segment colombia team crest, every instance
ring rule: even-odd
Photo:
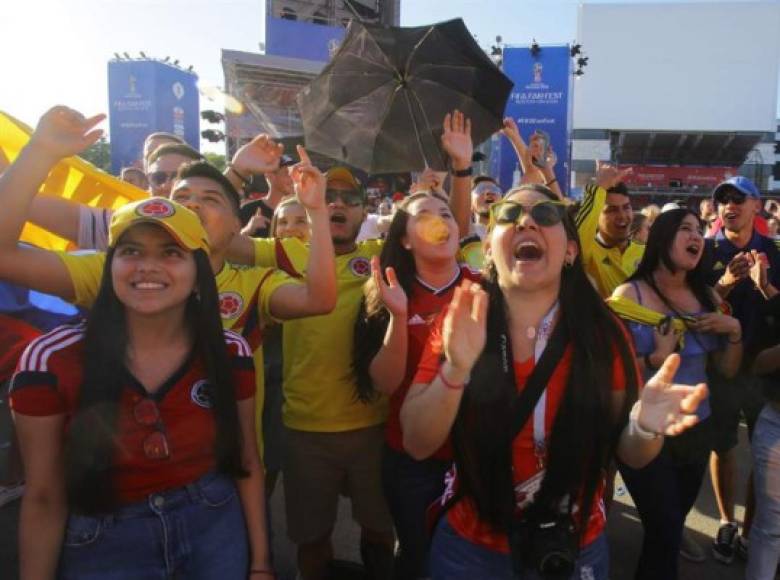
[[[137,214],[143,217],[147,217],[162,218],[169,217],[175,214],[175,209],[172,204],[165,200],[159,199],[154,199],[139,205],[136,209]]]
[[[370,261],[364,257],[357,257],[349,260],[348,266],[351,272],[355,275],[359,277],[366,277],[370,275],[371,269]]]
[[[208,381],[204,380],[200,380],[193,384],[191,391],[191,400],[197,405],[203,408],[209,409],[213,407],[213,399]]]
[[[240,294],[233,292],[224,292],[219,294],[219,306],[221,319],[234,319],[240,314],[243,308],[243,299]]]

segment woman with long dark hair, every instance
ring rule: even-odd
[[[674,382],[689,385],[708,382],[710,369],[715,369],[724,377],[732,377],[738,372],[742,354],[741,326],[737,319],[722,312],[720,298],[706,283],[702,257],[704,249],[704,225],[693,211],[686,209],[673,209],[661,213],[651,227],[644,255],[635,274],[624,284],[617,288],[608,303],[625,320],[634,339],[638,364],[645,378],[651,377],[671,353],[679,351],[680,363]],[[621,474],[636,505],[644,528],[643,547],[635,575],[637,579],[677,579],[678,561],[686,516],[693,506],[703,479],[712,446],[712,438],[709,400],[704,400],[697,409],[698,424],[680,437],[667,440],[660,454],[649,464],[640,469],[625,465],[620,466]],[[693,554],[695,547],[685,550]]]
[[[673,355],[643,390],[640,402],[634,405],[638,387],[632,351],[619,321],[610,313],[589,282],[580,260],[577,230],[563,202],[544,186],[526,185],[510,191],[505,200],[493,206],[486,246],[487,272],[482,287],[469,281],[457,289],[446,314],[432,333],[413,384],[401,410],[404,446],[414,458],[426,458],[451,435],[456,461],[445,498],[446,515],[436,524],[430,558],[432,578],[533,578],[542,576],[607,579],[608,562],[603,505],[604,474],[614,452],[625,461],[640,468],[659,452],[664,434],[675,435],[697,421],[692,412],[707,389],[670,385],[677,361]]]
[[[449,208],[447,199],[435,193],[416,193],[404,200],[393,217],[381,254],[373,259],[371,280],[366,283],[364,300],[356,323],[354,364],[358,380],[358,396],[367,401],[381,394],[390,395],[390,411],[386,425],[382,475],[384,491],[393,518],[399,545],[394,577],[412,580],[428,577],[429,538],[425,528],[426,509],[444,490],[444,476],[452,461],[451,449],[445,444],[429,458],[418,462],[403,450],[400,410],[414,375],[433,320],[449,302],[456,287],[464,279],[478,280],[477,274],[458,262],[459,239],[458,228]]]
[[[22,503],[20,530],[21,578],[153,578],[157,577],[220,578],[273,577],[268,563],[262,473],[254,430],[254,374],[250,348],[241,336],[222,329],[214,276],[209,263],[209,240],[196,214],[168,199],[153,198],[124,206],[114,213],[109,232],[109,248],[98,297],[85,323],[57,329],[31,343],[23,355],[12,383],[11,402],[25,466],[28,487]]]

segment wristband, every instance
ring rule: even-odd
[[[642,428],[639,423],[638,418],[641,403],[637,401],[632,408],[629,417],[629,435],[635,435],[641,439],[646,440],[658,440],[662,435],[659,433],[648,431]]]
[[[244,184],[248,184],[249,180],[242,175],[242,174],[238,172],[232,164],[229,165],[229,170],[233,172],[242,182]]]
[[[453,170],[452,174],[453,174],[454,177],[469,177],[473,175],[473,166],[472,168],[471,166],[466,169],[458,170]]]
[[[742,337],[740,334],[740,337],[736,340],[731,340],[731,339],[727,337],[727,342],[730,344],[738,344],[742,343]]]
[[[463,390],[465,386],[469,381],[470,377],[466,377],[466,379],[460,384],[456,384],[448,381],[444,375],[443,368],[439,370],[438,376],[446,388],[453,390]]]
[[[273,570],[267,569],[251,569],[250,571],[250,575],[257,574],[261,574],[268,575],[274,577],[275,577],[275,573]]]
[[[549,187],[557,182],[557,178],[553,178],[553,179],[546,183],[545,186]]]

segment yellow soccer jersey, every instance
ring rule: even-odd
[[[604,298],[610,297],[615,288],[626,281],[636,270],[643,255],[645,246],[632,241],[623,253],[618,247],[607,247],[600,242],[597,237],[599,216],[606,203],[606,190],[595,185],[589,185],[586,189],[580,209],[575,219],[579,234],[582,251],[582,259],[586,272],[600,295]]]
[[[356,250],[348,254],[336,256],[338,299],[335,309],[328,315],[285,321],[283,329],[283,381],[284,399],[283,418],[286,426],[302,431],[337,432],[358,429],[383,423],[386,416],[386,400],[382,399],[368,405],[357,400],[352,364],[354,329],[364,285],[370,274],[370,259],[381,251],[382,240],[368,240],[357,244]],[[272,239],[255,239],[255,261],[257,265],[293,269],[301,274],[308,257],[308,248],[297,239],[287,239],[280,245]]]
[[[252,348],[255,365],[257,389],[256,394],[256,425],[259,448],[262,454],[262,426],[261,422],[264,397],[264,373],[262,349],[262,326],[271,319],[269,309],[270,297],[280,286],[298,282],[283,272],[272,268],[236,266],[226,262],[216,278],[220,311],[223,327],[242,334]],[[105,253],[75,253],[57,252],[69,272],[75,291],[74,305],[90,307],[96,298],[99,288],[105,261]]]

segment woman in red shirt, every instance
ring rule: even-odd
[[[22,503],[19,535],[21,578],[148,578],[167,577],[239,579],[273,577],[268,560],[262,474],[254,430],[254,374],[250,348],[240,335],[222,329],[207,236],[196,214],[168,199],[153,198],[126,205],[113,214],[101,288],[85,324],[61,327],[31,342],[22,356],[12,383],[11,402],[28,480]]]
[[[399,552],[396,559],[396,577],[410,580],[428,577],[427,566],[429,539],[425,525],[426,509],[444,490],[444,476],[452,461],[451,449],[445,445],[423,461],[414,460],[403,449],[399,412],[412,380],[434,319],[449,302],[456,287],[464,279],[478,280],[479,276],[457,260],[459,247],[458,228],[445,197],[428,192],[411,195],[399,206],[390,225],[381,254],[372,264],[372,278],[366,285],[366,296],[355,328],[355,365],[358,381],[358,395],[368,401],[379,393],[390,395],[390,410],[387,422],[382,471],[384,492],[392,515],[399,543]]]
[[[416,376],[401,411],[404,447],[416,459],[426,458],[452,436],[456,466],[448,482],[447,516],[440,519],[434,533],[430,561],[432,579],[544,577],[608,578],[608,553],[604,533],[603,488],[605,471],[615,449],[622,460],[638,467],[650,461],[660,450],[664,434],[676,434],[697,420],[692,414],[707,388],[670,385],[677,359],[674,354],[645,388],[626,425],[637,390],[637,374],[626,334],[590,284],[580,261],[577,229],[564,204],[545,186],[525,185],[510,192],[505,200],[493,205],[486,247],[487,270],[484,288],[469,281],[457,289],[447,313],[431,335]],[[520,422],[517,400],[527,386],[539,395],[523,402],[528,411]]]

